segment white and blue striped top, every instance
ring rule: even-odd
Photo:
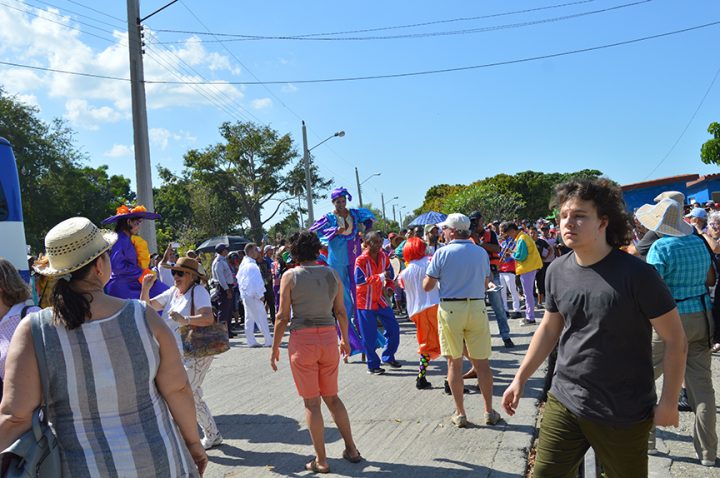
[[[63,476],[76,478],[101,476],[106,477],[179,477],[198,476],[197,470],[154,380],[160,363],[159,346],[145,319],[145,305],[132,299],[116,314],[105,319],[90,321],[73,330],[53,325],[51,308],[40,312],[49,380],[48,414],[49,420],[57,435],[62,452]]]

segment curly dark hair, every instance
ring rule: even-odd
[[[293,234],[290,238],[290,253],[295,263],[314,261],[318,258],[322,246],[318,237],[315,233],[305,230]]]
[[[597,210],[598,217],[608,219],[608,225],[606,231],[606,241],[613,248],[621,247],[630,243],[632,235],[632,217],[627,211],[621,188],[615,183],[606,179],[576,179],[556,186],[553,204],[559,209],[567,201],[574,198],[592,202]]]

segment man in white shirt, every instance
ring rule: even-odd
[[[229,247],[225,244],[219,244],[215,247],[216,255],[212,264],[212,276],[218,283],[221,290],[219,295],[218,314],[218,322],[226,322],[229,336],[232,339],[235,335],[231,330],[231,325],[233,309],[233,299],[235,280],[232,270],[227,260],[227,256],[229,253]]]
[[[272,346],[272,339],[270,335],[267,317],[263,301],[265,286],[257,261],[261,253],[256,244],[248,243],[244,249],[246,254],[241,263],[236,278],[245,311],[245,333],[248,347],[260,347],[254,336],[254,328],[256,324],[264,336],[265,340],[264,346],[268,347]]]

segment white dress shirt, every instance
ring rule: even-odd
[[[212,275],[214,279],[216,279],[224,291],[232,287],[235,281],[232,270],[228,262],[226,257],[219,254],[217,254],[212,264]]]
[[[260,269],[255,259],[246,256],[243,259],[238,270],[237,277],[236,275],[239,290],[243,299],[249,298],[262,299],[265,293],[265,286]]]

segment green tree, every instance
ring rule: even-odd
[[[504,191],[492,184],[484,183],[480,184],[476,183],[465,188],[448,197],[443,203],[443,208],[441,212],[448,214],[455,212],[460,212],[467,215],[476,210],[482,211],[484,218],[491,220],[498,219],[502,220],[515,217],[519,210],[526,205],[519,193]]]
[[[720,165],[720,123],[716,122],[712,122],[709,126],[707,131],[714,137],[704,143],[701,148],[701,159],[704,164],[711,164]]]
[[[304,170],[288,133],[282,136],[268,126],[259,126],[250,122],[224,122],[219,129],[224,142],[209,146],[202,150],[189,150],[185,156],[185,178],[203,185],[207,192],[216,192],[219,208],[212,213],[217,214],[221,223],[232,225],[238,225],[245,221],[249,222],[248,236],[258,242],[262,236],[264,225],[270,221],[282,210],[284,205],[295,198],[298,193],[304,191]],[[330,182],[319,175],[315,166],[311,172],[315,197],[323,197],[320,193],[328,188]]]
[[[465,188],[467,186],[461,185],[438,184],[429,188],[425,195],[423,204],[413,212],[414,216],[420,215],[425,212],[434,211],[441,211],[444,200],[451,195]]]
[[[96,223],[109,216],[121,200],[134,200],[129,179],[118,175],[108,176],[106,165],[94,169],[86,165],[88,157],[75,147],[73,131],[58,119],[47,123],[38,118],[38,108],[27,105],[8,95],[0,87],[0,135],[10,141],[16,158],[20,181],[26,239],[36,252],[43,249],[43,239],[48,230],[60,221],[76,215],[84,216]]]

